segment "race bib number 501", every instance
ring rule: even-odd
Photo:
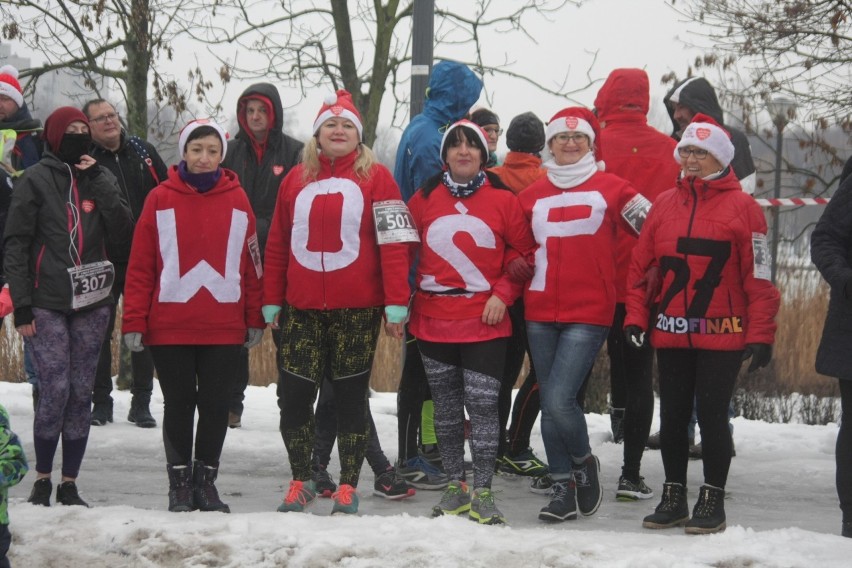
[[[419,242],[420,240],[408,209],[403,200],[388,200],[373,203],[373,212],[378,245],[393,243]]]

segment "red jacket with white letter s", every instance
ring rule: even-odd
[[[621,225],[625,230],[634,231],[622,217],[622,211],[638,193],[628,182],[612,174],[597,171],[592,177],[579,185],[568,189],[560,189],[547,178],[541,179],[520,193],[519,197],[523,210],[530,222],[538,247],[535,254],[535,274],[526,289],[524,299],[526,320],[541,322],[577,323],[607,326],[612,324],[616,301],[615,280],[615,264],[617,229]]]
[[[630,269],[630,280],[635,281],[642,277],[649,266],[658,264],[663,278],[659,308],[650,342],[657,348],[692,348],[729,351],[741,350],[749,343],[773,344],[776,326],[774,319],[780,304],[780,295],[769,279],[770,267],[766,245],[767,226],[763,213],[751,195],[744,193],[734,173],[730,171],[727,176],[709,181],[693,178],[679,179],[676,187],[661,194],[653,204],[634,251]],[[626,325],[636,325],[645,330],[649,319],[649,309],[644,303],[644,289],[628,289]]]
[[[306,183],[303,179],[303,165],[299,164],[285,178],[280,187],[265,252],[264,305],[289,305],[302,310],[325,310],[345,308],[364,308],[408,304],[410,293],[407,280],[408,268],[408,244],[377,244],[373,214],[373,203],[387,200],[401,200],[399,190],[389,171],[382,165],[374,165],[367,179],[360,179],[353,170],[357,151],[332,161],[320,155],[320,171],[316,179]]]
[[[171,166],[167,179],[149,194],[135,229],[124,292],[123,333],[140,332],[147,345],[215,344],[243,344],[248,327],[264,328],[261,311],[261,271],[254,214],[236,175],[225,168],[216,186],[201,194],[181,180],[175,166]]]

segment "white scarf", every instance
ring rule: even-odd
[[[577,186],[583,183],[592,177],[595,173],[599,171],[598,165],[592,152],[589,152],[576,163],[567,165],[559,165],[552,159],[547,161],[543,165],[547,170],[547,177],[554,185],[561,189],[569,189]]]

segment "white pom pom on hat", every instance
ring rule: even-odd
[[[0,68],[0,95],[5,95],[14,101],[20,109],[24,103],[22,89],[18,80],[19,73],[17,69],[10,65],[5,65]]]
[[[315,135],[324,122],[332,118],[338,117],[347,119],[354,123],[359,135],[359,139],[363,139],[363,127],[360,114],[354,104],[351,94],[345,90],[341,89],[334,93],[328,94],[324,99],[324,103],[319,112],[312,127]]]

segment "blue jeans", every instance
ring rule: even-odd
[[[585,416],[577,400],[577,396],[609,331],[609,327],[584,324],[560,323],[548,323],[527,321],[527,329],[533,364],[538,376],[542,415],[542,435],[551,473],[556,480],[569,477],[575,463],[579,463],[591,453]]]

